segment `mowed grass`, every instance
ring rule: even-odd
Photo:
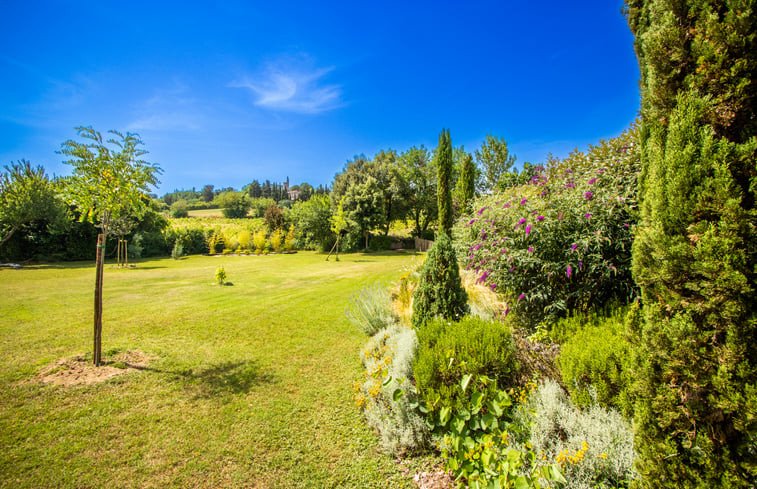
[[[203,209],[189,210],[188,213],[189,217],[214,218],[218,218],[223,217],[223,210],[219,208],[213,209]]]
[[[410,254],[344,254],[339,262],[326,262],[320,253],[284,255],[143,260],[133,269],[105,268],[103,351],[137,349],[154,358],[148,368],[90,386],[63,387],[41,384],[35,376],[52,361],[91,351],[94,268],[92,263],[38,265],[18,270],[0,269],[0,487],[253,487],[258,488],[411,487],[413,474],[403,475],[400,466],[380,451],[376,435],[367,428],[354,403],[352,385],[360,377],[359,349],[367,339],[343,316],[350,294],[366,284],[396,281],[413,258]],[[212,285],[216,266],[224,266],[233,287]]]

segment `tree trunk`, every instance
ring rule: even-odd
[[[94,312],[94,340],[93,359],[94,365],[99,367],[101,363],[101,347],[102,325],[102,294],[103,272],[105,248],[105,234],[98,234],[96,253],[96,280],[95,289]]]
[[[2,239],[0,242],[0,246],[1,246],[7,241],[8,241],[18,228],[18,226],[13,226],[9,231]]]

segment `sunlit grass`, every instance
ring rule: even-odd
[[[154,358],[147,369],[91,386],[63,387],[44,385],[34,379],[40,370],[57,359],[86,353],[91,349],[94,272],[93,263],[39,265],[17,271],[0,269],[0,387],[0,487],[410,487],[412,474],[404,476],[392,459],[378,452],[377,438],[365,425],[353,401],[351,386],[360,374],[358,352],[366,336],[346,320],[344,313],[350,294],[369,283],[396,281],[412,258],[407,253],[342,255],[340,262],[326,262],[322,254],[300,253],[293,255],[233,257],[191,257],[181,260],[163,259],[138,262],[136,269],[105,268],[103,351],[137,349]],[[223,264],[233,286],[213,286],[215,269]]]

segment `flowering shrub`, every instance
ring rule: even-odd
[[[419,403],[417,392],[412,380],[412,364],[417,345],[415,330],[403,325],[394,324],[375,332],[361,352],[361,360],[365,369],[362,380],[355,384],[355,397],[357,406],[361,409],[369,425],[379,432],[383,448],[388,452],[394,455],[426,449],[429,443],[430,435],[424,419],[416,409]]]
[[[633,469],[634,453],[632,426],[618,412],[593,405],[584,410],[576,408],[555,381],[546,380],[530,391],[525,401],[515,412],[515,422],[522,427],[512,432],[525,434],[521,441],[524,446],[530,446],[537,455],[539,464],[546,466],[557,463],[567,481],[566,487],[573,489],[586,489],[600,487],[626,487],[636,475]]]
[[[603,303],[613,297],[627,298],[635,294],[630,268],[632,234],[636,204],[636,179],[639,169],[636,129],[632,128],[619,137],[590,148],[587,153],[575,152],[564,160],[552,159],[546,167],[536,167],[537,172],[528,184],[514,187],[479,199],[472,213],[458,222],[455,230],[458,253],[465,268],[477,274],[477,281],[508,297],[508,312],[517,312],[517,318],[524,325],[532,328],[545,319],[560,317],[566,311]]]

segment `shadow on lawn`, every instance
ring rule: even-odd
[[[223,362],[198,369],[187,369],[173,373],[173,379],[184,382],[187,388],[195,392],[194,399],[206,399],[244,394],[249,392],[257,385],[277,383],[276,379],[271,375],[263,372],[259,366],[252,361],[245,361],[229,361]]]
[[[192,394],[193,399],[226,399],[236,395],[249,393],[254,387],[265,384],[275,384],[279,381],[272,375],[262,372],[260,367],[254,362],[250,360],[243,361],[227,361],[200,368],[189,368],[173,370],[162,370],[149,367],[131,366],[137,370],[150,371],[158,373],[167,374],[169,381],[183,384],[186,390]]]

